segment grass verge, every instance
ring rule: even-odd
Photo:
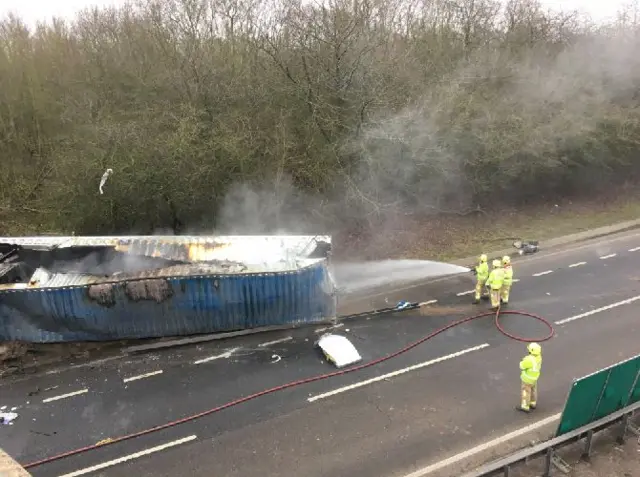
[[[463,217],[457,216],[406,217],[385,225],[367,237],[352,237],[347,241],[337,241],[338,257],[367,259],[404,258],[450,261],[493,250],[509,248],[515,239],[543,240],[635,219],[640,217],[640,194],[627,194],[613,198],[602,198],[518,209],[501,210]]]

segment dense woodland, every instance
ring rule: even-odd
[[[56,21],[30,29],[17,17],[6,17],[0,24],[0,234],[73,232],[77,234],[221,231],[242,233],[286,230],[298,232],[360,224],[401,214],[468,214],[503,206],[518,206],[565,197],[589,196],[640,178],[640,9],[629,5],[611,25],[595,25],[575,12],[548,13],[533,0],[304,0],[149,0],[120,9],[83,11],[72,21]],[[114,169],[100,195],[97,187],[106,168]]]

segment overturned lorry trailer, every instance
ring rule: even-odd
[[[17,340],[37,343],[152,338],[238,330],[275,325],[299,324],[322,321],[336,317],[335,285],[329,270],[331,238],[327,236],[166,236],[74,237],[0,237],[0,341]]]

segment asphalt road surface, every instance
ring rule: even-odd
[[[556,336],[543,345],[544,359],[538,410],[527,415],[514,410],[519,398],[519,360],[526,351],[525,346],[498,333],[491,319],[478,320],[456,327],[393,359],[364,370],[284,390],[176,426],[28,469],[34,476],[75,475],[136,476],[349,476],[354,477],[443,475],[450,470],[438,463],[516,430],[556,420],[573,379],[640,353],[640,232],[631,232],[543,253],[514,263],[515,278],[510,308],[539,314],[556,323]],[[317,327],[255,335],[142,355],[8,380],[0,383],[0,406],[16,407],[19,417],[12,426],[0,426],[0,446],[23,464],[190,416],[267,388],[334,370],[312,346],[323,331]],[[405,299],[435,302],[421,310],[347,321],[334,330],[349,337],[367,362],[395,351],[450,322],[486,310],[488,305],[471,306],[470,278],[413,289]],[[544,336],[546,328],[531,318],[504,317],[506,330],[530,337]]]

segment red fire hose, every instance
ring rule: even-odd
[[[495,316],[495,325],[502,334],[512,339],[522,342],[545,342],[554,336],[554,329],[551,323],[543,317],[528,312],[507,310],[503,311],[499,310],[495,312],[487,312],[457,320],[436,330],[430,334],[416,341],[393,353],[360,365],[283,384],[234,400],[202,412],[134,433],[118,437],[101,444],[96,444],[72,450],[26,464],[24,468],[28,469],[102,447],[149,434],[192,421],[263,396],[297,386],[365,369],[396,357],[412,349],[449,329],[474,320],[491,316]],[[538,320],[546,326],[549,331],[547,335],[541,338],[531,339],[515,335],[508,332],[501,326],[500,319],[501,315],[516,315],[528,317]]]

